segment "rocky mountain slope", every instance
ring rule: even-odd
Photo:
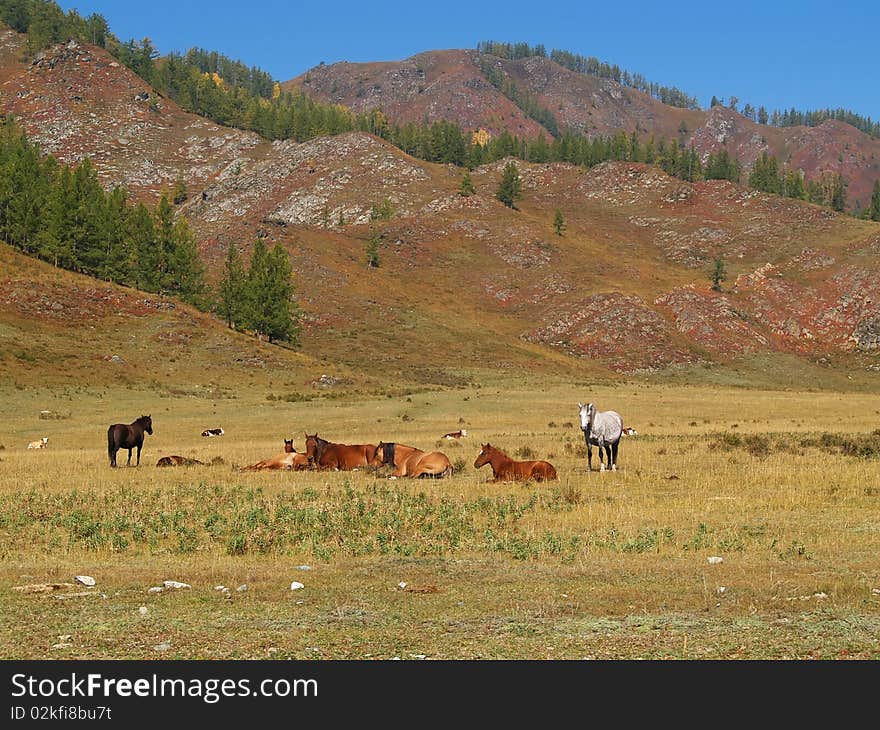
[[[230,174],[265,154],[266,143],[254,134],[224,127],[187,113],[170,100],[161,96],[103,49],[72,42],[43,51],[33,60],[23,58],[24,36],[8,29],[0,31],[0,103],[4,114],[13,114],[21,121],[31,139],[62,162],[73,165],[84,157],[90,157],[106,185],[122,185],[139,199],[154,200],[162,189],[170,189],[180,174],[195,188],[221,176]]]
[[[181,174],[191,193],[177,213],[188,218],[214,281],[218,277],[228,241],[235,241],[247,254],[256,238],[283,244],[291,252],[299,300],[305,316],[302,352],[311,373],[344,380],[358,372],[375,384],[403,382],[450,385],[467,382],[490,370],[577,375],[651,373],[773,356],[839,364],[853,372],[876,368],[880,351],[880,226],[808,204],[760,193],[721,180],[687,184],[647,165],[608,162],[588,170],[565,164],[539,165],[517,162],[525,194],[514,211],[494,198],[505,160],[472,171],[475,195],[458,195],[463,169],[420,162],[372,135],[357,132],[300,143],[262,141],[253,135],[217,126],[180,110],[96,48],[57,45],[32,63],[19,61],[19,53],[0,54],[0,105],[64,162],[90,155],[107,185],[123,182],[139,197],[152,198]],[[10,308],[20,332],[29,318],[55,317],[66,298],[28,289],[22,279],[42,273],[7,274],[1,309]],[[709,273],[714,258],[723,257],[729,275],[720,292],[710,288]],[[373,236],[379,240],[380,267],[367,267],[364,246]],[[179,346],[183,353],[207,325],[194,318]],[[554,211],[561,210],[567,227],[561,237],[553,232]],[[156,299],[131,292],[136,317],[146,316],[141,300]],[[370,212],[387,198],[392,215],[377,219]],[[111,355],[109,346],[79,357]],[[70,299],[96,299],[71,290]],[[268,346],[249,341],[255,352]],[[5,35],[6,48],[17,39]]]
[[[474,50],[447,50],[422,53],[401,61],[363,64],[343,63],[319,66],[286,83],[285,88],[298,88],[318,99],[346,105],[359,111],[380,108],[391,118],[398,121],[453,120],[466,129],[483,128],[496,135],[505,130],[532,139],[540,127],[488,82],[480,67],[482,58],[553,113],[560,128],[592,135],[611,135],[620,130],[692,144],[704,158],[725,146],[749,169],[763,150],[772,154],[789,169],[802,169],[809,179],[825,171],[840,173],[849,182],[848,201],[867,203],[875,180],[880,179],[880,142],[843,122],[829,121],[817,127],[774,127],[759,124],[720,104],[706,111],[681,109],[664,104],[641,92],[608,80],[573,72],[542,56],[512,61],[480,54]]]

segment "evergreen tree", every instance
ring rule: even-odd
[[[522,185],[516,164],[511,161],[505,165],[496,195],[496,198],[509,208],[516,209],[515,202],[522,197],[521,189]]]
[[[388,220],[392,217],[393,211],[392,203],[388,197],[385,197],[381,203],[377,204],[374,203],[372,207],[370,216],[371,220]]]
[[[230,241],[225,262],[224,272],[218,288],[217,312],[227,323],[229,328],[239,328],[246,322],[247,306],[246,273],[238,250],[234,242]]]
[[[466,170],[462,179],[459,190],[459,194],[464,197],[468,197],[474,194],[475,190],[469,171]]]
[[[880,178],[874,183],[870,206],[868,209],[870,219],[874,221],[880,221]]]
[[[562,236],[566,226],[561,209],[556,209],[555,212],[553,225],[556,235]]]
[[[175,233],[174,228],[174,212],[167,195],[163,193],[157,205],[154,216],[155,223],[154,228],[155,232],[154,245],[150,255],[149,263],[152,271],[149,277],[151,284],[150,290],[158,292],[169,291],[172,287],[172,277],[169,271],[169,255],[174,246]]]
[[[106,248],[99,274],[101,278],[111,282],[126,284],[133,284],[136,261],[131,239],[128,234],[128,221],[129,211],[126,191],[121,186],[115,186],[111,192],[106,203]]]
[[[846,183],[840,174],[835,174],[832,181],[832,190],[830,204],[831,208],[838,212],[843,212],[846,208]]]
[[[176,220],[172,228],[172,234],[167,251],[167,258],[168,264],[167,279],[168,291],[186,302],[200,307],[204,305],[202,298],[204,291],[204,266],[199,256],[196,241],[189,229],[186,219],[181,217]]]
[[[375,230],[371,235],[366,244],[365,249],[367,264],[369,267],[378,268],[380,264],[379,256],[378,252],[380,236]]]
[[[130,238],[130,244],[134,254],[135,264],[134,278],[136,287],[142,290],[155,292],[159,290],[159,281],[156,268],[158,264],[156,254],[155,228],[151,214],[143,203],[138,203],[128,216],[127,232]]]
[[[264,242],[259,238],[255,244],[248,275],[248,320],[251,327],[261,339],[264,335],[271,342],[279,340],[297,344],[299,333],[299,320],[298,309],[292,299],[294,291],[291,264],[286,250],[278,243],[270,253]]]
[[[187,200],[188,196],[187,187],[181,173],[176,180],[172,194],[172,201],[174,205],[179,205]]]
[[[766,192],[780,194],[782,191],[782,181],[778,167],[778,163],[775,157],[768,154],[765,149],[756,160],[748,179],[748,183],[749,187]]]
[[[803,200],[808,200],[808,193],[804,177],[801,170],[789,170],[785,172],[784,181],[784,190],[787,197]]]
[[[723,259],[719,256],[714,261],[712,273],[711,272],[712,289],[716,291],[721,291],[721,284],[726,278],[726,272]]]

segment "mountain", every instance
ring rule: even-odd
[[[164,98],[102,48],[71,41],[39,53],[34,60],[24,60],[25,36],[9,29],[0,30],[0,98],[3,112],[19,118],[32,141],[40,143],[42,150],[69,165],[89,156],[106,185],[122,185],[138,199],[154,200],[163,189],[169,189],[182,172],[191,187],[197,188],[264,155],[268,144],[257,135],[221,126],[184,111],[171,100]]]
[[[357,64],[345,62],[318,66],[282,85],[288,89],[299,89],[317,99],[347,106],[359,111],[381,108],[395,122],[453,120],[469,131],[483,128],[495,136],[506,130],[521,137],[532,138],[542,131],[549,137],[549,131],[531,119],[487,79],[483,65],[515,84],[517,89],[552,113],[560,130],[568,129],[590,135],[611,135],[619,131],[677,141],[686,146],[693,145],[704,159],[726,146],[744,165],[746,173],[763,150],[775,156],[788,169],[802,169],[808,179],[827,171],[840,174],[849,182],[848,201],[867,205],[875,181],[880,178],[880,141],[845,123],[831,120],[816,127],[775,127],[759,124],[727,107],[718,104],[707,111],[680,108],[664,104],[642,92],[607,79],[574,72],[541,55],[513,61],[464,49],[425,52],[401,61]]]
[[[78,43],[53,46],[33,61],[21,61],[21,38],[10,31],[0,36],[0,106],[63,162],[90,156],[107,186],[122,181],[138,197],[149,200],[182,176],[191,195],[177,210],[188,219],[214,282],[219,277],[227,244],[234,240],[247,254],[257,238],[284,245],[291,255],[304,324],[301,352],[291,353],[227,331],[213,319],[185,308],[187,326],[169,325],[180,356],[212,363],[213,348],[192,346],[205,338],[230,337],[230,357],[276,357],[275,373],[283,373],[290,357],[292,390],[325,375],[332,382],[357,382],[380,388],[402,383],[455,387],[500,372],[600,378],[646,373],[693,372],[697,378],[749,367],[754,379],[776,368],[791,374],[839,372],[870,379],[880,347],[880,226],[813,205],[758,192],[725,181],[683,182],[645,164],[609,162],[587,169],[567,164],[515,163],[523,182],[523,199],[511,210],[494,197],[506,159],[471,171],[475,195],[459,195],[463,169],[416,160],[372,134],[355,132],[303,142],[267,142],[252,134],[219,126],[180,109],[98,48]],[[90,337],[96,315],[73,306],[82,301],[101,309],[101,331],[123,326],[90,290],[117,292],[111,285],[89,282],[8,253],[12,263],[0,272],[0,293],[1,331],[20,345],[31,320],[40,328],[68,312],[82,346],[47,344],[45,362],[104,362],[123,342]],[[162,311],[155,296],[122,289],[122,298],[152,342],[162,342]],[[447,71],[425,64],[426,94],[438,76],[453,76],[469,52],[428,54]],[[473,76],[469,103],[477,120],[485,105],[503,108]],[[641,94],[644,109],[695,120],[700,112],[668,109]],[[709,272],[719,256],[729,271],[720,291],[712,290]],[[43,297],[29,282],[48,281],[46,271],[68,284]],[[379,268],[367,267],[365,249],[371,238],[378,242]],[[558,209],[566,222],[563,236],[556,235],[552,223]],[[25,359],[4,361],[8,374],[29,366]],[[704,115],[706,124],[733,112],[715,109]],[[149,356],[119,350],[127,361]]]

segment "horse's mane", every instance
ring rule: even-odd
[[[383,452],[383,465],[395,466],[395,458],[396,442],[382,442]]]

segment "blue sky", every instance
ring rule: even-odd
[[[426,50],[474,47],[479,40],[525,41],[596,57],[693,95],[706,107],[713,94],[726,101],[731,97],[770,109],[843,107],[880,121],[880,62],[877,48],[880,25],[880,1],[731,2],[676,0],[670,3],[640,2],[563,2],[558,4],[451,0],[436,2],[286,2],[282,0],[191,2],[187,0],[151,0],[147,3],[118,0],[60,0],[60,7],[83,14],[101,13],[120,40],[150,38],[160,52],[183,51],[196,45],[262,68],[283,82],[322,62],[398,60]]]

